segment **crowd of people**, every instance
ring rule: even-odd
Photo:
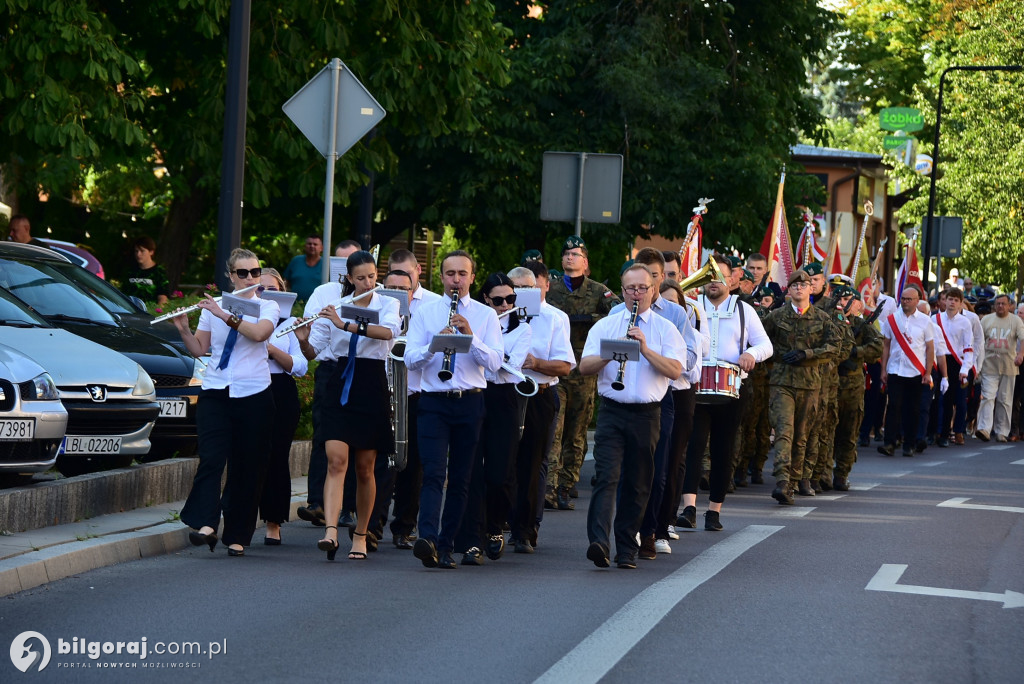
[[[390,253],[383,285],[404,301],[378,291],[378,264],[357,242],[343,242],[334,253],[347,260],[344,281],[318,285],[309,292],[302,319],[294,320],[265,292],[286,289],[287,280],[246,250],[234,250],[226,268],[239,297],[256,300],[240,316],[208,296],[194,334],[183,315],[174,319],[189,352],[211,355],[198,410],[200,465],[182,517],[196,546],[226,544],[230,555],[244,555],[259,517],[267,522],[264,544],[279,545],[288,510],[287,452],[299,413],[294,378],[316,360],[308,499],[297,515],[325,531],[317,546],[333,561],[341,543],[338,531],[348,528],[350,560],[366,560],[390,530],[392,542],[431,569],[498,561],[506,551],[534,554],[546,511],[573,511],[597,401],[586,557],[598,567],[630,568],[670,551],[680,528],[696,528],[698,500],[707,490],[704,530],[722,531],[724,498],[738,487],[765,485],[764,468],[772,455],[773,497],[782,506],[830,489],[847,491],[859,449],[875,438],[881,455],[911,457],[933,446],[1017,439],[1021,392],[1015,380],[1024,355],[1024,304],[1014,313],[1008,295],[993,297],[993,312],[980,318],[960,288],[950,281],[929,303],[917,285],[865,300],[850,278],[810,262],[780,284],[765,283],[766,258],[714,255],[699,275],[684,279],[678,254],[644,247],[623,267],[618,294],[590,276],[587,245],[574,235],[562,243],[561,272],[552,275],[538,251],[525,254],[520,267],[479,278],[471,254],[454,249],[439,262],[443,295],[422,287],[422,266],[408,249]],[[406,372],[404,411],[397,413],[388,373]],[[407,422],[407,443],[396,461],[395,419]],[[539,310],[516,305],[527,289],[539,292]],[[320,247],[308,242],[303,268]],[[226,464],[229,478],[222,493],[219,482]]]

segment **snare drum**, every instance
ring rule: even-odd
[[[696,402],[708,404],[720,403],[739,398],[741,379],[739,365],[721,361],[716,365],[708,364],[702,365],[699,386],[696,392]]]

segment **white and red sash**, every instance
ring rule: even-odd
[[[921,361],[913,351],[903,332],[901,331],[896,323],[895,314],[890,314],[887,319],[889,325],[894,337],[909,360],[923,377],[926,373],[925,368]]]
[[[957,362],[958,365],[962,366],[962,357],[957,352],[945,329],[942,319],[942,312],[938,312],[936,315],[938,325],[943,335],[947,349]]]

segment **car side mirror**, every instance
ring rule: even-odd
[[[135,307],[142,313],[146,313],[147,311],[145,304],[139,297],[133,295],[127,297]]]

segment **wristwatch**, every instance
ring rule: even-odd
[[[242,321],[242,319],[236,315],[232,315],[227,321],[227,325],[231,328],[237,330],[239,326]]]

